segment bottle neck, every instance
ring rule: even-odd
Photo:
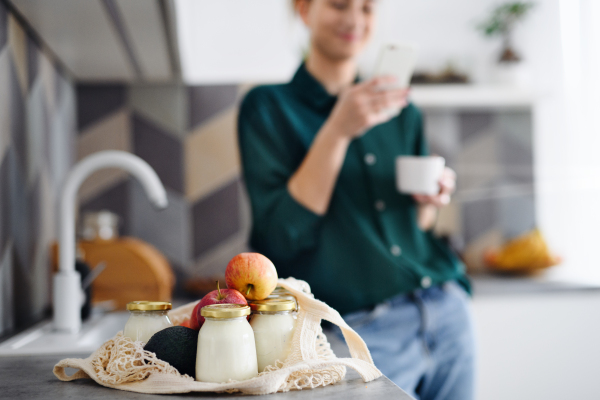
[[[136,316],[150,316],[154,317],[161,316],[167,316],[168,314],[168,310],[149,310],[145,311],[141,310],[131,310],[129,315]]]
[[[206,321],[215,322],[231,322],[235,321],[239,322],[244,321],[246,320],[246,316],[241,316],[243,317],[226,318],[206,317],[205,318]]]
[[[285,315],[290,314],[294,311],[288,310],[286,311],[277,311],[273,312],[269,311],[254,311],[253,314],[256,315]]]

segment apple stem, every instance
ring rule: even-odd
[[[248,295],[251,290],[253,285],[251,284],[249,284],[246,292],[246,296]]]
[[[216,281],[218,293],[218,299],[221,300],[222,298],[219,285],[219,281],[218,280]]]

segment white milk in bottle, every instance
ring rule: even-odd
[[[147,342],[157,332],[173,325],[167,314],[172,307],[171,303],[165,302],[143,301],[135,301],[127,304],[127,308],[130,312],[130,316],[124,328],[123,335],[130,338],[134,341],[138,341]]]
[[[231,304],[215,304],[206,306],[201,309],[201,315],[206,319],[199,332],[196,363],[196,380],[206,382],[222,383],[231,379],[238,381],[249,379],[258,375],[256,348],[253,331],[246,318],[250,313],[250,309],[247,305]]]
[[[295,309],[296,311],[296,301],[282,298],[270,298],[264,300],[254,301],[249,304],[252,310],[252,315],[250,324],[254,332],[259,372],[262,372],[267,365],[275,365],[276,360],[284,362],[289,354],[291,349],[291,344],[296,322]]]

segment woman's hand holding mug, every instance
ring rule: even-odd
[[[400,89],[395,88],[387,89],[395,83],[396,78],[392,76],[382,76],[352,86],[342,91],[339,95],[338,100],[331,114],[329,123],[346,138],[353,139],[362,135],[370,128],[391,119],[394,115],[390,110],[400,110],[408,104],[407,98],[410,88]]]
[[[434,195],[414,194],[412,196],[417,203],[422,204],[430,204],[440,208],[450,203],[451,197],[456,188],[456,173],[451,168],[445,167],[439,181],[440,192]]]

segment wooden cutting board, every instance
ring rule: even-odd
[[[92,303],[96,303],[109,300],[115,301],[118,309],[124,309],[127,303],[138,300],[161,301],[171,301],[173,288],[175,284],[175,277],[167,260],[156,248],[138,239],[127,237],[122,237],[115,240],[107,240],[81,241],[77,243],[84,255],[83,260],[93,268],[103,261],[107,266],[92,284]]]

